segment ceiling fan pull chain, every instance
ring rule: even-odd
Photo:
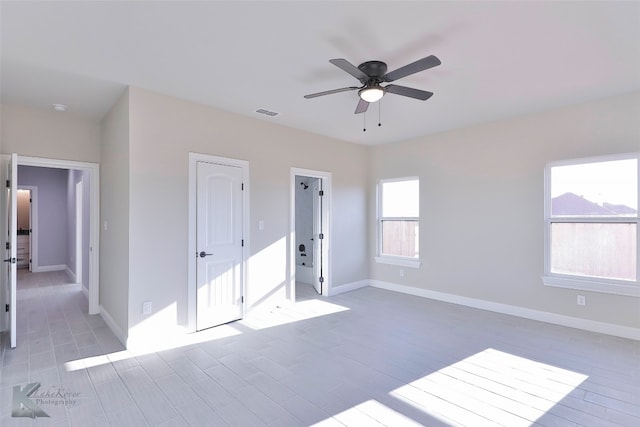
[[[362,114],[363,118],[363,132],[366,132],[366,112]]]
[[[378,125],[380,128],[381,124],[381,108],[382,100],[380,100],[379,102],[378,100],[379,110],[379,121]]]

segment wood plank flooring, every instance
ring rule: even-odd
[[[18,292],[18,349],[10,349],[3,333],[0,349],[0,426],[307,426],[455,426],[640,426],[640,342],[566,328],[370,288],[362,289],[329,298],[320,297],[306,287],[298,288],[299,304],[256,314],[213,331],[209,340],[153,352],[124,351],[100,317],[86,315],[87,303],[77,284],[67,284],[65,275],[42,272],[24,279],[30,282]],[[11,416],[14,387],[40,382],[40,392],[60,390],[74,395],[65,402],[54,398],[39,405],[50,417],[31,419]]]

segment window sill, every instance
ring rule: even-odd
[[[376,263],[386,264],[393,265],[408,267],[413,268],[419,268],[421,265],[421,261],[417,259],[385,256],[376,256],[375,259]]]
[[[592,280],[588,278],[570,278],[554,276],[543,276],[542,279],[544,285],[548,286],[572,289],[589,291],[628,296],[640,297],[640,286],[632,282],[628,285],[614,282],[608,282]]]

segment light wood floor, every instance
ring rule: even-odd
[[[7,336],[3,334],[0,356],[0,426],[182,426],[259,426],[263,425],[388,426],[422,425],[511,426],[640,426],[640,342],[606,336],[423,299],[368,287],[326,299],[301,289],[298,303],[221,327],[216,339],[147,354],[124,351],[100,317],[86,315],[87,303],[77,285],[58,283],[45,273],[34,280],[52,285],[27,287],[18,292],[19,329],[17,350],[7,349]],[[58,405],[42,403],[40,407],[51,417],[32,419],[11,417],[13,386],[25,387],[29,382],[41,382],[41,391],[60,389],[77,395]]]

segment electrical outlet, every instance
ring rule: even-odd
[[[142,309],[142,313],[143,315],[147,315],[152,313],[152,302],[148,301],[147,302],[143,302]]]
[[[404,277],[404,270],[402,269],[400,269],[399,272],[400,277]]]
[[[586,306],[586,297],[583,295],[577,295],[577,305],[584,306]]]

